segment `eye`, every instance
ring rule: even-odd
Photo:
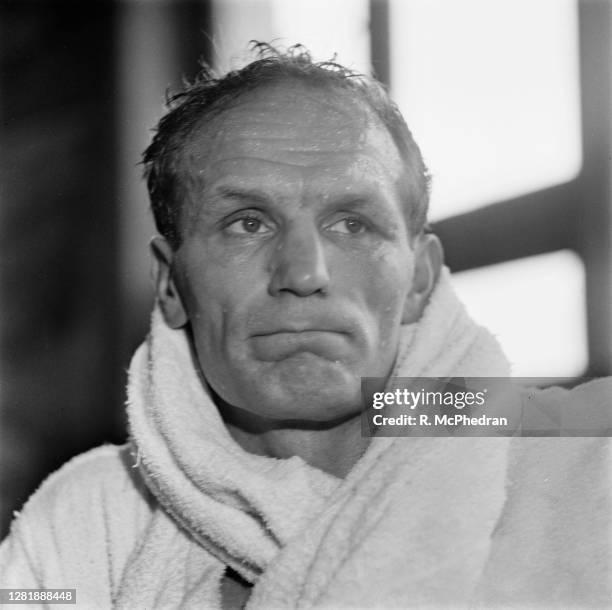
[[[336,222],[329,226],[329,229],[336,232],[346,234],[359,234],[365,232],[367,228],[365,223],[357,217],[346,217]]]
[[[261,219],[254,216],[245,216],[232,221],[225,229],[231,233],[244,235],[249,234],[261,234],[269,232],[270,230]]]

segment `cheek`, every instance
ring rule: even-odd
[[[245,286],[245,279],[242,272],[245,263],[233,257],[226,255],[219,249],[193,239],[193,243],[185,244],[183,256],[179,261],[178,269],[181,292],[184,298],[184,303],[193,322],[208,315],[217,317],[224,312],[232,310],[236,302],[240,300],[240,295]]]
[[[229,363],[236,358],[236,352],[240,353],[245,344],[235,340],[241,322],[240,305],[243,300],[240,290],[240,284],[233,283],[231,275],[209,270],[198,275],[189,285],[187,307],[197,359],[204,376],[218,394],[231,402],[237,400],[233,393],[231,376],[228,372]]]
[[[194,335],[198,350],[217,350],[224,343],[227,332],[239,318],[237,314],[245,298],[246,285],[242,278],[230,269],[226,263],[208,257],[206,266],[197,262],[187,266],[181,277],[181,292]]]
[[[413,267],[413,261],[409,251],[383,251],[375,255],[360,261],[361,295],[366,309],[371,317],[372,326],[377,328],[378,340],[386,344],[393,341],[397,334],[397,330],[400,325],[406,299],[412,285]]]

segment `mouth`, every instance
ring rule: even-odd
[[[283,327],[278,329],[263,332],[253,335],[251,339],[255,355],[258,359],[266,361],[276,361],[283,360],[299,353],[309,352],[314,355],[330,360],[339,360],[346,354],[348,347],[348,334],[343,331],[314,328],[288,329]]]
[[[310,311],[294,309],[290,311],[268,311],[265,316],[255,320],[253,324],[249,324],[251,337],[261,337],[279,335],[300,335],[307,336],[311,333],[327,333],[343,335],[352,335],[358,331],[359,325],[356,318],[346,311],[350,308],[346,306],[333,312],[329,311]]]
[[[252,335],[254,337],[262,337],[280,335],[302,335],[306,336],[312,333],[327,333],[346,334],[346,330],[337,328],[318,327],[303,325],[289,325],[267,330],[262,330],[257,332]]]

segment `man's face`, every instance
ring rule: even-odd
[[[360,408],[360,377],[367,376],[387,377],[394,363],[405,303],[413,288],[414,260],[403,211],[402,162],[389,132],[369,110],[346,95],[292,83],[264,88],[245,95],[206,126],[187,144],[184,156],[185,169],[195,178],[182,220],[182,243],[173,256],[171,275],[192,330],[196,354],[206,380],[226,402],[264,417],[283,420],[331,421],[356,413]]]

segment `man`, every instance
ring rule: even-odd
[[[495,339],[471,321],[450,288],[438,239],[425,230],[429,181],[421,155],[398,111],[378,84],[334,64],[317,64],[298,46],[285,55],[265,47],[259,60],[218,80],[206,73],[174,99],[143,159],[159,236],[152,240],[157,296],[150,337],[133,358],[128,386],[129,447],[104,447],[77,458],[49,479],[23,509],[0,553],[1,587],[77,588],[77,602],[86,606],[136,608],[169,607],[249,608],[546,605],[603,605],[610,600],[609,535],[609,444],[601,439],[533,439],[365,438],[361,436],[361,377],[505,376],[510,369]],[[604,395],[600,385],[575,396]]]

